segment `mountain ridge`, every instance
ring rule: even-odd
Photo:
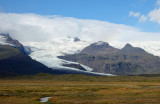
[[[92,45],[94,45],[98,43],[94,43],[84,48],[86,50],[91,52],[92,50],[92,53],[82,51],[82,52],[75,54],[70,54],[63,56],[59,56],[59,58],[70,61],[78,62],[78,63],[86,65],[94,69],[93,71],[96,72],[109,73],[117,75],[130,75],[145,74],[152,73],[150,74],[156,73],[160,73],[160,58],[158,57],[148,53],[144,50],[140,48],[131,46],[130,44],[126,44],[122,49],[117,49],[117,51],[111,50],[110,52],[106,52],[106,50],[101,50],[100,54],[96,54],[100,52],[98,50],[97,52],[97,48],[93,49]],[[104,48],[103,46],[104,44],[100,44],[102,45],[98,45],[98,47]],[[108,43],[105,43],[107,44],[107,48],[109,47]]]

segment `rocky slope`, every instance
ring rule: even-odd
[[[6,73],[19,74],[32,74],[43,73],[47,73],[51,72],[51,69],[50,69],[42,64],[34,60],[33,60],[28,56],[23,53],[17,48],[6,45],[0,45],[0,72],[2,76],[2,73]]]
[[[83,49],[80,53],[74,54],[70,54],[63,56],[59,56],[59,58],[66,60],[77,62],[83,64],[92,68],[94,72],[109,73],[117,75],[128,75],[147,74],[160,73],[160,58],[157,56],[155,56],[146,52],[146,51],[140,48],[131,46],[130,44],[126,44],[122,49],[117,49],[109,45],[108,43],[104,42],[96,42],[98,43],[94,43]]]
[[[111,53],[115,53],[119,50],[118,49],[111,46],[107,43],[102,41],[98,41],[100,42],[94,43],[86,47],[82,50],[82,53],[93,54],[93,55],[98,54],[106,54],[107,52],[107,54]]]
[[[5,43],[14,47],[18,49],[23,53],[25,53],[25,51],[22,44],[17,40],[11,38],[9,34],[4,33],[0,33],[0,37],[4,39],[5,40],[4,44]]]

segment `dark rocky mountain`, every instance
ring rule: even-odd
[[[0,72],[2,76],[2,73],[23,74],[27,75],[29,74],[46,73],[51,73],[52,71],[52,69],[50,69],[44,65],[34,60],[33,60],[28,56],[23,53],[17,48],[5,45],[0,45]]]
[[[94,43],[87,47],[83,49],[81,53],[67,55],[63,56],[59,56],[59,58],[70,61],[77,62],[81,64],[83,64],[92,68],[94,72],[108,73],[118,75],[128,75],[147,74],[160,73],[160,57],[147,53],[147,52],[140,48],[131,46],[130,44],[126,44],[123,49],[118,49],[111,47],[108,43],[102,42],[96,42],[98,43]]]
[[[100,54],[104,54],[115,53],[119,51],[120,50],[111,46],[107,43],[105,42],[100,41],[95,43],[94,43],[90,45],[82,50],[82,53],[86,53],[92,55],[98,54],[96,55]]]
[[[74,37],[74,42],[77,42],[81,40],[77,37]]]
[[[124,53],[127,53],[132,54],[130,53],[136,54],[134,53],[143,54],[148,54],[146,51],[138,47],[133,47],[129,44],[127,44],[118,52],[126,54]]]
[[[6,38],[6,43],[10,43],[10,44],[14,45],[14,47],[19,49],[22,53],[25,53],[24,50],[23,46],[19,41],[12,38],[11,38],[9,34],[4,33],[0,33],[0,35]]]

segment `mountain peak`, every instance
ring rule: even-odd
[[[132,48],[132,45],[128,43],[123,47],[127,48],[125,47]]]
[[[114,53],[118,51],[118,49],[114,48],[107,43],[108,42],[99,41],[94,43],[93,43],[87,47],[82,50],[82,53],[93,54],[103,54],[101,53],[105,54],[110,53]]]
[[[107,42],[99,41],[97,42],[93,43],[90,45],[94,47],[105,48],[109,48],[110,46]]]
[[[8,37],[10,35],[7,33],[0,33],[1,36]]]
[[[132,45],[128,43],[124,46],[127,47],[132,47]]]
[[[12,40],[13,40],[9,35],[8,33],[0,33],[0,44],[3,45],[8,45],[13,46],[15,45],[8,42]]]
[[[127,43],[120,51],[124,53],[144,53],[142,54],[147,53],[146,51],[138,47],[133,47],[131,44]]]
[[[108,45],[109,47],[109,44],[107,42],[99,41],[94,44],[99,45]]]
[[[24,53],[23,45],[17,40],[16,40],[11,37],[10,36],[8,33],[0,33],[0,44],[5,45],[13,46],[19,49],[20,51]]]
[[[77,37],[74,37],[74,42],[77,42],[81,40]]]

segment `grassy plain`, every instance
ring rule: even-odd
[[[160,104],[160,77],[159,75],[147,76],[114,76],[110,77],[98,76],[74,75],[59,75],[41,74],[37,74],[39,75],[29,76],[19,76],[7,78],[0,78],[0,104],[44,104],[39,102],[41,97],[46,97],[50,96],[51,97],[47,103],[58,104]]]

